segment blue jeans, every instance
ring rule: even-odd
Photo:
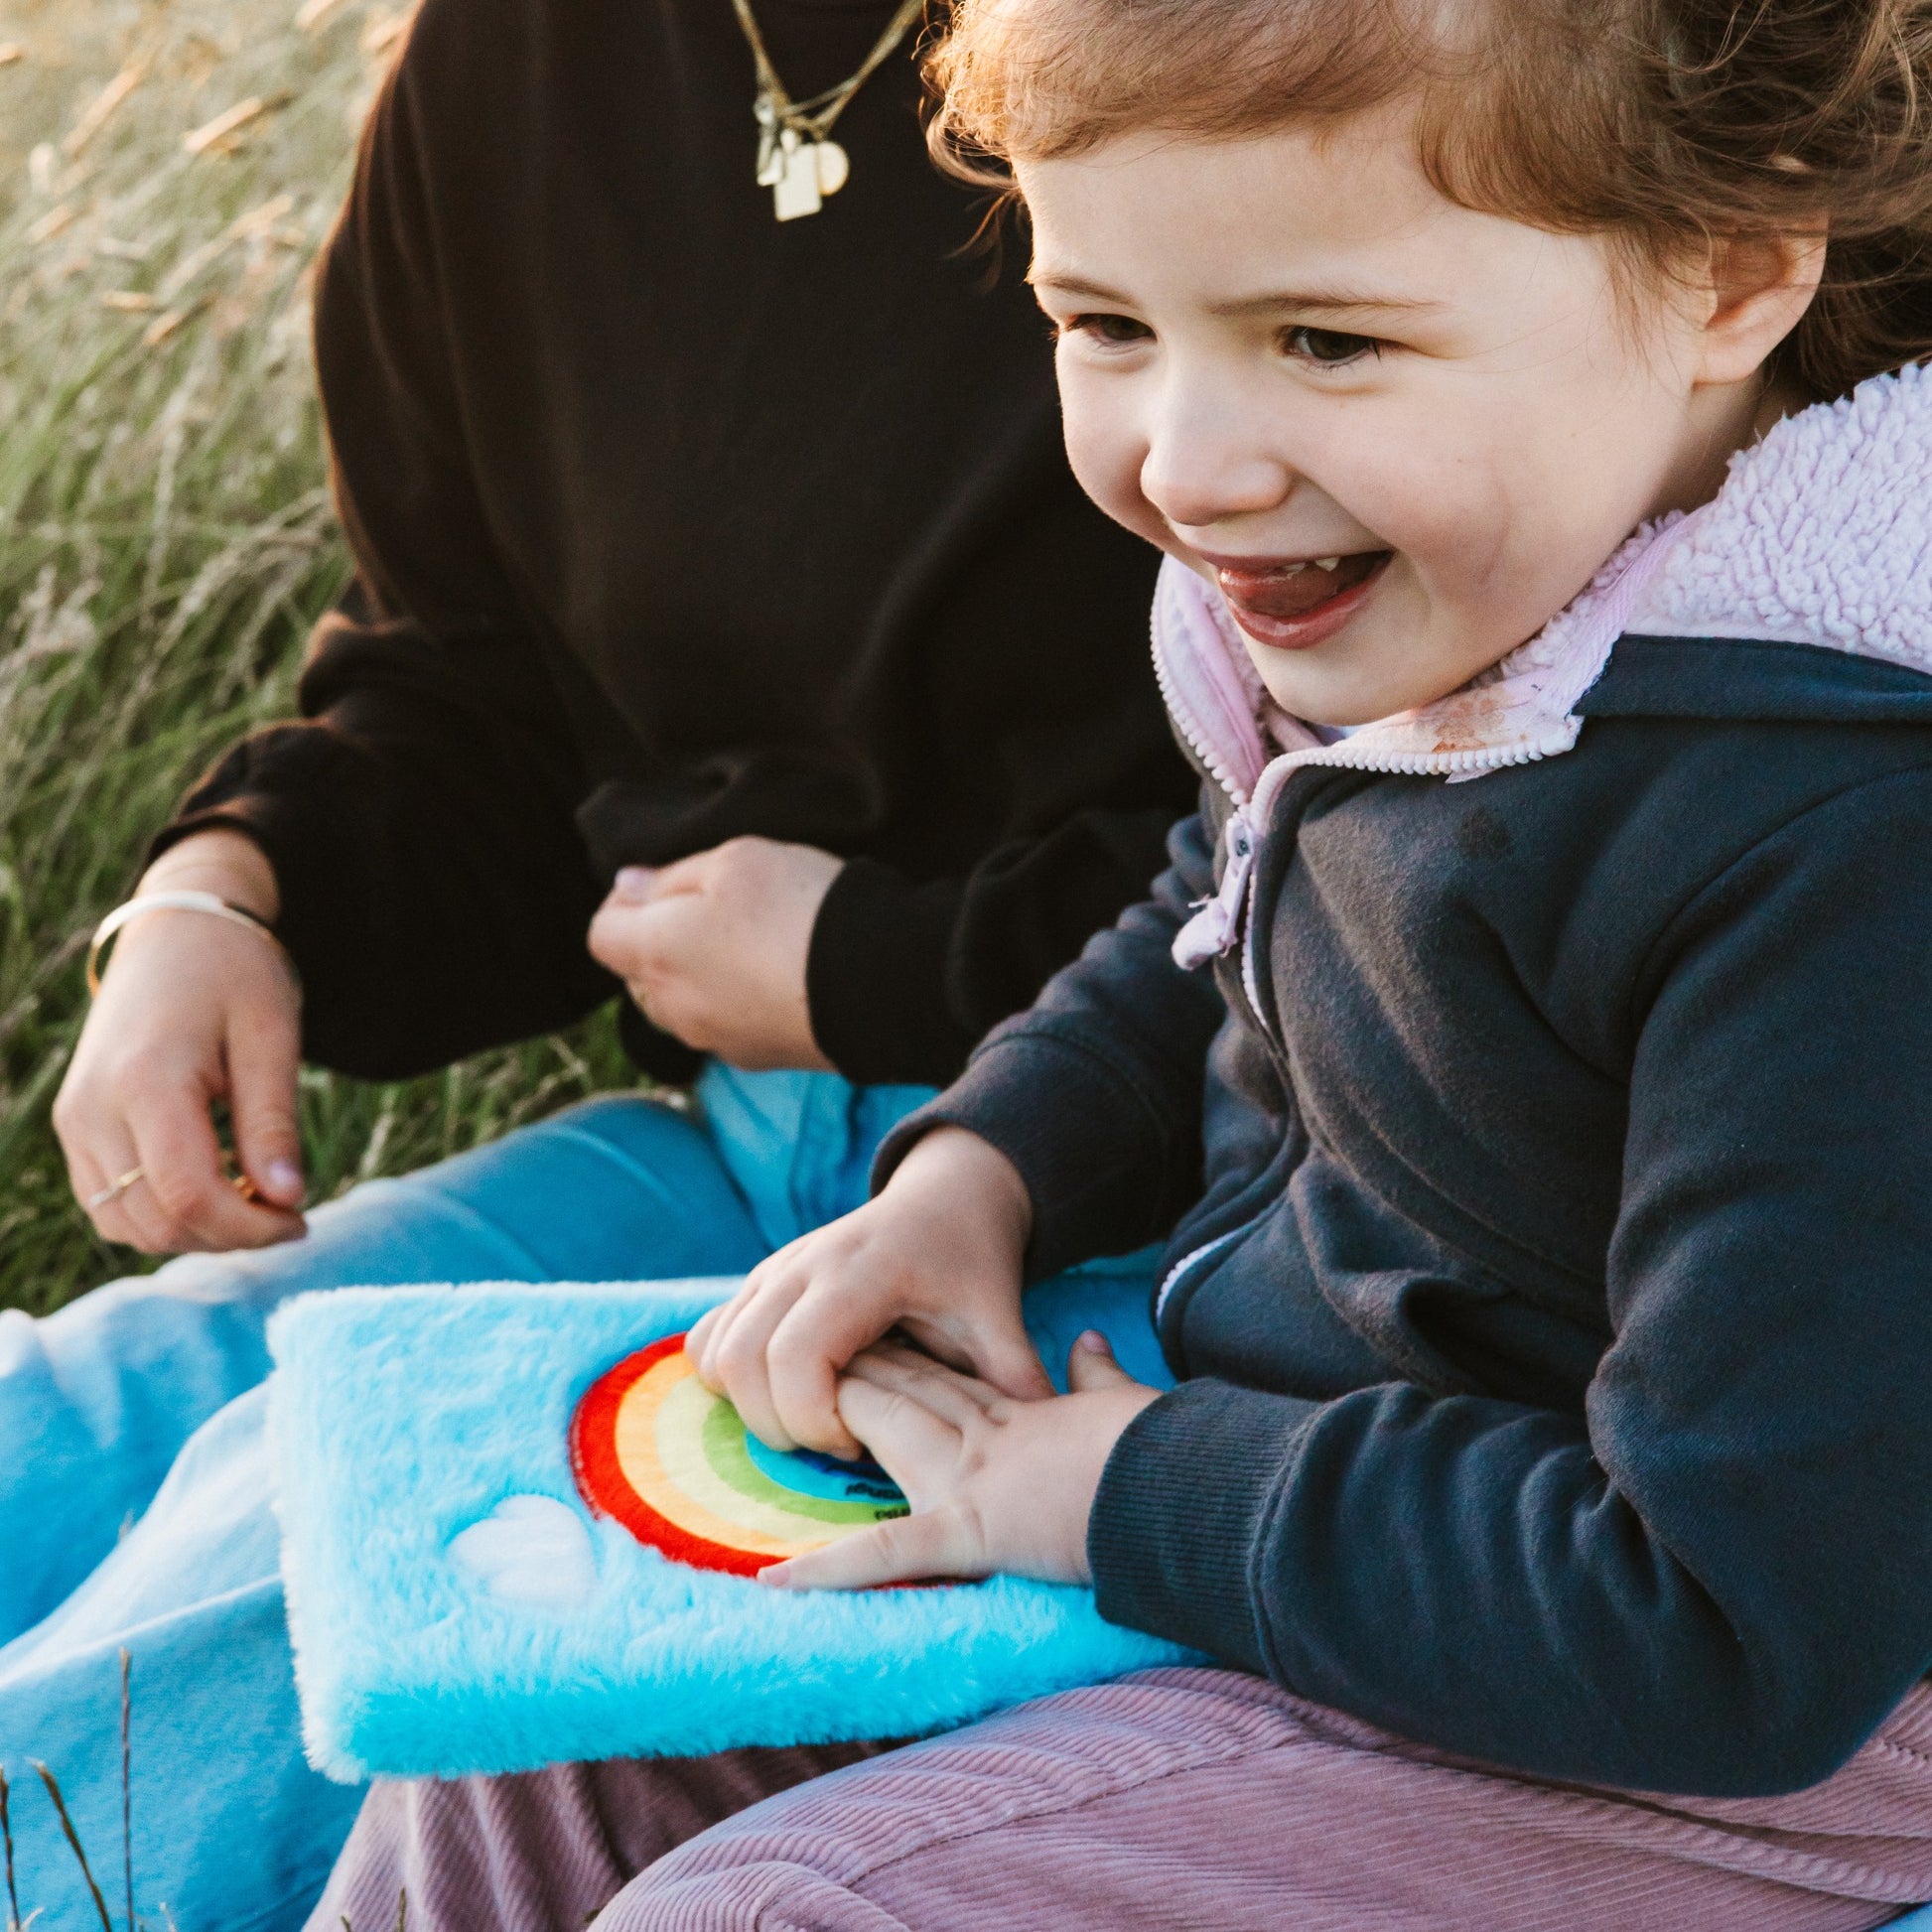
[[[927,1090],[854,1087],[832,1075],[745,1074],[712,1067],[688,1112],[637,1096],[606,1096],[404,1179],[371,1181],[314,1214],[306,1240],[262,1253],[177,1259],[152,1276],[113,1283],[44,1320],[0,1312],[0,1764],[9,1774],[23,1913],[44,1907],[39,1932],[86,1932],[98,1919],[30,1759],[56,1772],[102,1888],[118,1904],[121,1858],[118,1651],[133,1654],[132,1842],[136,1912],[160,1926],[164,1904],[181,1932],[302,1925],[363,1795],[322,1780],[303,1763],[262,1437],[265,1317],[295,1292],[353,1284],[497,1280],[631,1280],[744,1272],[784,1242],[860,1204],[876,1145]]]

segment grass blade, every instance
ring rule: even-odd
[[[121,1781],[125,1918],[126,1932],[136,1932],[133,1902],[131,1845],[131,1653],[125,1646],[119,1650],[121,1703],[120,1710]]]
[[[4,1848],[5,1876],[8,1907],[7,1932],[21,1932],[15,1869],[15,1861],[10,1819],[10,1788],[4,1769],[0,1767],[0,1847]]]
[[[56,1809],[61,1825],[90,1892],[103,1932],[114,1932],[101,1890],[93,1875],[56,1777],[43,1761],[33,1760],[34,1767],[41,1778]]]

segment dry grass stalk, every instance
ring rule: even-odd
[[[340,4],[342,0],[304,0],[294,17],[297,30],[307,33],[315,30]]]
[[[94,98],[61,144],[69,159],[76,158],[106,124],[146,75],[146,62],[137,60],[126,66]]]
[[[243,129],[292,98],[292,93],[284,91],[272,96],[253,96],[241,101],[183,137],[183,150],[192,155],[201,155],[212,150],[231,152],[234,137]]]
[[[372,57],[385,53],[401,38],[410,23],[411,13],[406,10],[372,20],[365,29],[360,41],[361,52]]]
[[[133,1897],[131,1844],[131,1652],[124,1646],[119,1649],[120,1679],[120,1728],[125,1926],[125,1932],[136,1932]]]
[[[99,1918],[103,1932],[114,1932],[102,1893],[93,1875],[57,1779],[45,1763],[33,1759],[34,1768],[41,1778],[55,1807],[64,1833],[83,1875]]]
[[[143,331],[141,342],[144,348],[153,349],[164,345],[190,320],[211,301],[211,296],[204,295],[188,305],[172,309],[158,317]]]
[[[28,241],[37,246],[57,237],[70,225],[79,213],[78,204],[64,203],[49,210],[30,225],[26,232]]]
[[[0,68],[8,67],[24,61],[26,57],[26,49],[22,43],[10,42],[0,43]]]
[[[10,1806],[10,1787],[4,1769],[0,1767],[0,1850],[4,1851],[5,1882],[8,1911],[7,1932],[22,1932],[16,1879],[14,1846],[11,1829]]]
[[[113,312],[126,313],[147,313],[157,308],[157,300],[151,293],[131,290],[109,290],[101,293],[99,300],[102,307]]]
[[[295,209],[295,196],[286,192],[243,212],[218,233],[183,258],[162,282],[155,294],[161,303],[170,303],[236,243],[274,233],[280,223]]]

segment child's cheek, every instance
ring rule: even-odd
[[[1088,495],[1107,515],[1150,542],[1161,544],[1169,539],[1165,522],[1144,496],[1140,479],[1149,444],[1136,416],[1129,384],[1082,369],[1064,352],[1058,363],[1065,446],[1074,477]]]
[[[1507,479],[1496,476],[1486,462],[1466,451],[1443,448],[1411,424],[1404,435],[1378,444],[1365,439],[1342,462],[1333,492],[1351,514],[1404,558],[1415,579],[1435,597],[1456,606],[1483,601],[1521,520],[1522,508]]]

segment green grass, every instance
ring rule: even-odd
[[[0,45],[24,51],[0,69],[0,1305],[44,1311],[138,1264],[95,1240],[69,1195],[48,1112],[84,1010],[81,964],[87,930],[133,884],[145,844],[189,779],[240,732],[287,712],[305,632],[344,581],[346,566],[327,498],[308,344],[309,269],[345,189],[354,136],[398,21],[393,0],[338,0],[305,27],[290,0],[0,1]],[[441,1075],[386,1087],[305,1072],[302,1100],[313,1198],[455,1152],[626,1074],[607,1018],[562,1037],[481,1057]],[[251,100],[267,103],[227,140],[191,154],[184,136]]]

